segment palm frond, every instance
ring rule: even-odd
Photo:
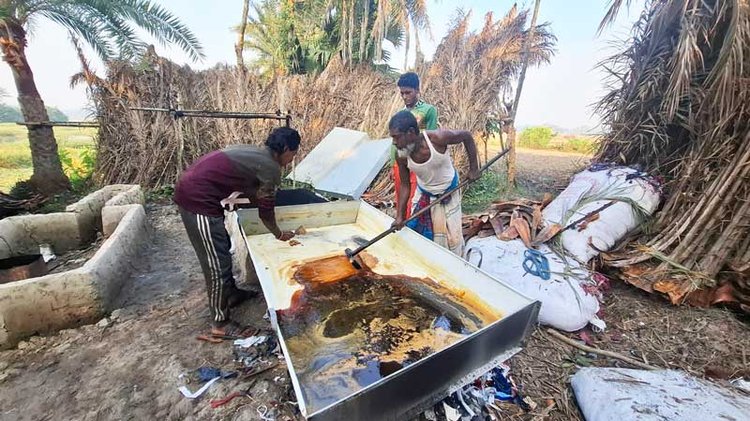
[[[613,23],[623,5],[625,5],[626,8],[629,7],[632,0],[610,0],[609,7],[604,17],[600,23],[598,29],[598,33],[601,34],[605,28]]]
[[[54,8],[37,10],[37,14],[46,18],[66,28],[77,37],[85,41],[102,59],[107,60],[113,57],[116,49],[111,39],[106,36],[106,32],[101,23],[96,21],[87,15],[71,13],[66,9]]]
[[[138,38],[135,27],[146,30],[162,44],[173,44],[181,48],[195,61],[204,57],[199,41],[191,31],[172,14],[152,1],[146,0],[25,0],[23,1],[10,1],[8,5],[0,9],[0,20],[5,16],[12,17],[22,24],[29,25],[36,15],[45,18],[60,25],[90,45],[97,54],[106,61],[118,56],[127,59],[141,55],[147,44]]]
[[[176,16],[164,8],[149,0],[117,0],[122,16],[134,22],[141,28],[147,31],[158,40],[163,43],[169,43],[177,45],[190,56],[193,60],[197,61],[203,59],[205,55],[197,38],[188,27],[181,22]]]

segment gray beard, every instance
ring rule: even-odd
[[[404,148],[397,148],[397,156],[400,158],[408,158],[411,154],[416,148],[416,143],[413,143],[408,145]]]

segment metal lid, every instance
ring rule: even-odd
[[[392,142],[390,138],[375,140],[370,139],[367,133],[339,127],[335,127],[296,167],[287,177],[288,179],[310,184],[319,192],[342,198],[357,200],[366,190],[388,160],[390,146]]]

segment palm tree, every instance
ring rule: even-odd
[[[534,38],[534,34],[541,0],[535,0],[535,4],[531,22],[527,37],[524,40],[522,52],[522,62],[521,69],[515,94],[515,98],[511,112],[509,132],[509,141],[510,153],[507,161],[508,165],[508,183],[514,186],[516,185],[516,144],[515,146],[516,133],[515,120],[518,108],[522,90],[529,61],[529,49]]]
[[[118,57],[127,59],[137,56],[147,45],[137,37],[134,27],[144,29],[162,43],[174,44],[186,51],[193,60],[203,58],[203,52],[197,39],[187,27],[168,11],[149,0],[0,0],[0,45],[4,59],[10,67],[15,81],[20,105],[25,122],[45,122],[49,120],[43,101],[37,89],[33,74],[26,56],[27,36],[28,25],[32,20],[47,19],[67,29],[72,37],[83,40],[105,61]],[[32,186],[40,192],[49,195],[69,189],[69,182],[62,169],[58,154],[57,144],[51,127],[42,125],[28,125],[28,132],[34,171],[30,181]]]
[[[237,65],[243,71],[245,68],[243,56],[243,48],[245,40],[245,31],[247,26],[247,22],[249,11],[249,4],[250,0],[243,0],[243,7],[242,12],[241,23],[238,32],[238,41],[235,46],[235,50]]]
[[[430,34],[430,25],[427,10],[426,0],[399,0],[399,12],[397,16],[398,22],[405,28],[404,35],[405,54],[404,61],[404,70],[408,69],[408,56],[411,38],[410,29],[413,28],[415,41],[416,55],[416,61],[418,64],[422,55],[419,33],[424,31]]]
[[[388,57],[382,46],[383,40],[388,40],[398,48],[406,37],[408,25],[424,29],[428,23],[423,0],[309,0],[303,1],[260,0],[252,2],[252,13],[248,17],[245,33],[245,48],[252,50],[256,55],[255,63],[264,74],[313,73],[322,71],[335,55],[339,54],[346,65],[371,64]],[[243,28],[236,28],[241,35]]]

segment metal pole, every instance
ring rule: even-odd
[[[204,110],[186,110],[161,108],[139,107],[131,107],[130,110],[138,111],[161,112],[169,113],[178,118],[181,117],[193,117],[216,118],[250,119],[269,119],[282,121],[283,120],[289,121],[291,124],[291,115],[287,114],[286,115],[270,113],[255,113],[231,112]]]

